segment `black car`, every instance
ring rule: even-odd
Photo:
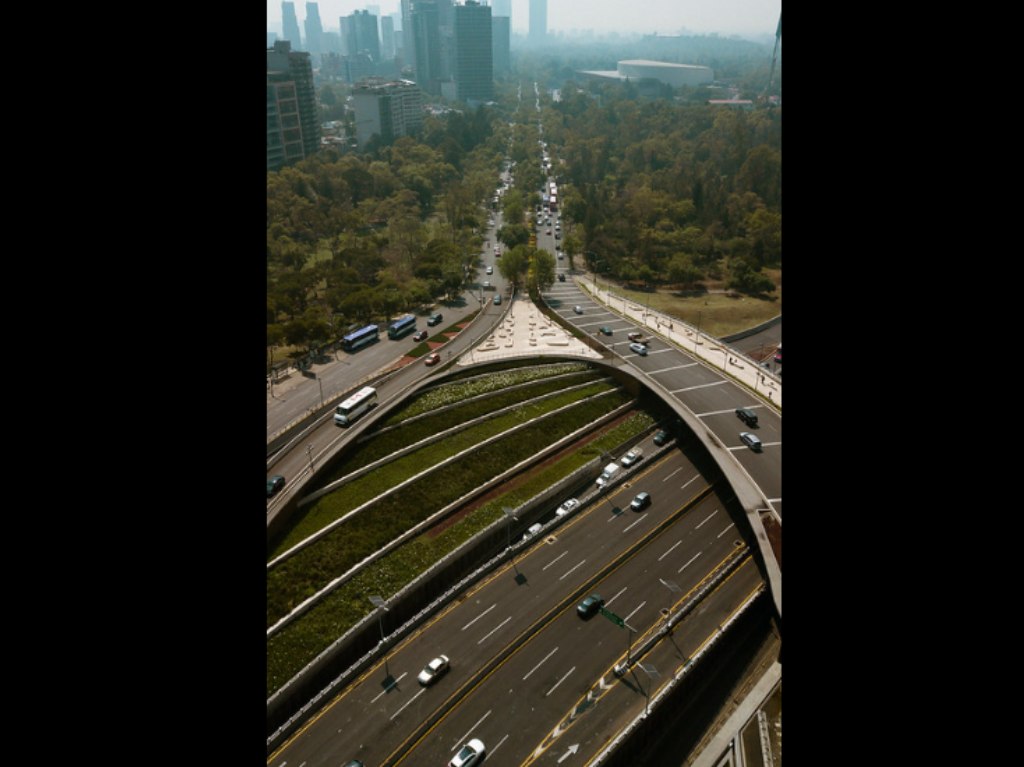
[[[587,618],[599,611],[604,604],[604,600],[599,594],[594,593],[584,599],[577,607],[577,612],[580,617]]]
[[[558,276],[558,280],[561,282],[565,282],[565,275],[560,273]]]
[[[667,431],[663,430],[659,430],[656,434],[653,440],[656,445],[660,446],[665,444],[671,437]]]
[[[738,418],[750,427],[756,427],[758,423],[758,415],[748,408],[737,408],[735,412]]]
[[[267,478],[267,497],[269,498],[273,496],[285,486],[286,481],[284,477],[280,475],[273,475]]]

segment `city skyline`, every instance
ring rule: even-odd
[[[634,5],[624,0],[547,0],[547,30],[549,35],[584,33],[591,32],[596,35],[623,34],[654,34],[665,35],[684,34],[753,37],[774,37],[781,11],[781,0],[646,0],[640,14]],[[319,0],[319,9],[324,31],[338,31],[338,18],[377,4],[383,16],[399,12],[400,0],[379,0],[375,3],[368,3],[363,0]],[[512,0],[512,34],[525,36],[529,29],[529,0]],[[267,0],[268,31],[281,32],[281,0]],[[304,0],[295,0],[294,5],[301,29],[306,13]]]

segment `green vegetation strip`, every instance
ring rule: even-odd
[[[589,365],[582,363],[567,363],[478,375],[466,381],[459,381],[429,390],[418,397],[407,407],[391,415],[382,425],[394,425],[406,419],[477,395],[560,374],[593,369]]]
[[[401,492],[383,497],[356,517],[346,520],[319,539],[277,564],[268,573],[267,592],[268,627],[343,573],[439,509],[457,499],[587,422],[578,415],[587,411],[593,421],[627,401],[629,395],[620,391],[593,401],[583,399],[611,389],[609,384],[600,383],[541,402],[524,405],[521,409],[480,424],[395,461],[317,501],[327,516],[339,517],[352,508],[379,495],[382,488],[390,488],[460,452],[474,448],[487,439],[564,406],[579,402],[576,407],[560,413],[555,423],[545,420],[492,444],[480,447],[470,460],[443,467],[403,487]]]
[[[376,593],[389,598],[443,557],[503,516],[502,506],[519,506],[605,451],[612,451],[624,442],[650,428],[656,421],[648,413],[635,414],[582,449],[571,453],[505,495],[493,499],[436,536],[426,535],[420,536],[365,568],[311,609],[267,641],[267,691],[268,697],[301,670],[336,639],[358,623],[370,610],[369,596]],[[529,453],[536,453],[536,447],[522,440],[515,441],[529,448]]]
[[[570,383],[561,377],[558,381],[539,381],[520,389],[496,393],[433,416],[409,423],[371,440],[340,467],[330,472],[324,481],[325,485],[413,444],[479,417],[525,401],[554,393],[576,383],[582,383],[583,379]],[[322,499],[306,507],[272,549],[268,562],[380,493],[382,487],[391,487],[455,453],[452,448],[444,447],[441,455],[425,446],[419,450],[397,459],[390,465],[379,467],[365,476],[352,480],[330,494],[330,500]],[[566,394],[579,395],[574,397],[561,397],[557,401],[564,404],[613,388],[606,382],[603,387],[588,387]],[[600,375],[596,370],[579,375],[593,377]],[[507,426],[511,422],[505,418],[499,422]],[[541,412],[551,411],[554,405]]]

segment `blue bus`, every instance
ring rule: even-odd
[[[379,340],[379,329],[377,325],[368,325],[343,337],[342,342],[342,349],[347,352],[353,352],[363,347]]]
[[[408,314],[391,323],[388,328],[388,335],[390,339],[397,339],[402,337],[415,330],[416,324],[416,318],[413,314]]]

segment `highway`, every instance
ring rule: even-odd
[[[592,502],[402,642],[320,712],[267,761],[271,765],[336,765],[355,757],[372,766],[405,752],[402,764],[443,764],[468,737],[482,737],[495,764],[519,764],[544,744],[553,727],[602,676],[615,690],[600,714],[575,722],[572,739],[593,748],[615,733],[607,728],[645,702],[631,686],[631,675],[615,682],[608,670],[626,654],[626,631],[599,614],[585,621],[576,616],[575,605],[584,595],[597,590],[607,599],[606,607],[639,632],[633,641],[638,647],[646,631],[663,620],[662,609],[683,603],[702,580],[738,550],[745,525],[727,486],[711,488],[682,450],[674,448],[648,465],[641,464],[606,496]],[[721,618],[762,583],[756,568],[747,563],[706,604],[674,631],[675,653],[689,654],[713,632]],[[443,653],[451,659],[451,671],[430,688],[419,687],[415,677],[431,658]],[[629,510],[629,502],[640,489],[651,493],[653,503],[640,514]],[[661,661],[665,682],[671,673],[670,664]],[[425,723],[439,719],[424,735]],[[656,449],[649,443],[643,446],[649,455]]]
[[[564,282],[557,282],[543,294],[546,302],[561,317],[597,340],[625,362],[645,374],[654,389],[666,397],[675,399],[695,414],[720,443],[729,449],[751,480],[762,492],[780,519],[782,515],[781,461],[781,416],[748,391],[718,370],[654,336],[648,345],[646,357],[630,350],[627,334],[636,331],[651,337],[649,330],[625,319],[619,314],[596,302],[571,279]],[[741,431],[753,431],[763,442],[763,452],[755,453],[739,441]],[[758,427],[752,430],[737,418],[735,410],[740,407],[751,408],[759,417]],[[603,326],[612,330],[612,336],[604,336],[599,329]],[[563,261],[558,261],[558,271],[568,273]],[[583,314],[576,314],[573,309],[577,304],[583,309]]]

